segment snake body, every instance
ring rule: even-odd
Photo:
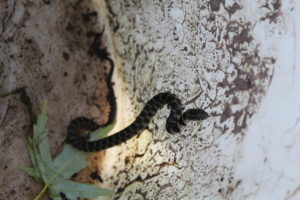
[[[142,111],[135,120],[135,121],[128,126],[122,130],[112,135],[99,140],[93,141],[88,141],[88,136],[80,133],[82,129],[93,131],[101,127],[97,123],[90,119],[83,117],[79,117],[72,120],[68,126],[68,130],[67,143],[69,143],[74,147],[80,150],[87,152],[97,152],[120,144],[130,139],[141,132],[148,127],[150,121],[160,108],[161,109],[164,105],[168,105],[171,110],[166,122],[166,130],[170,133],[176,133],[180,132],[179,124],[184,126],[187,120],[202,120],[206,119],[209,115],[205,111],[201,109],[190,109],[184,112],[183,111],[183,107],[179,98],[175,95],[169,92],[164,92],[156,95],[148,101]]]

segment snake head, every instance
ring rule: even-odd
[[[186,111],[185,111],[182,116],[179,120],[179,123],[182,125],[186,125],[185,122],[185,121],[189,120],[196,121],[203,120],[209,117],[209,114],[205,111],[202,109],[190,109]]]
[[[185,119],[190,120],[196,121],[199,120],[204,120],[209,117],[209,114],[205,111],[202,109],[190,109],[186,111],[183,115],[185,115]]]

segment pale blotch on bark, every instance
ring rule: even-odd
[[[187,127],[183,128],[181,134],[173,135],[168,134],[165,129],[165,120],[168,114],[167,108],[160,111],[149,127],[152,136],[143,153],[135,153],[129,150],[119,154],[122,159],[116,160],[115,168],[118,172],[107,180],[115,185],[118,199],[242,199],[254,197],[259,187],[265,183],[253,174],[249,175],[261,185],[247,188],[242,184],[247,181],[239,176],[236,170],[244,154],[243,149],[250,144],[244,142],[255,115],[259,110],[272,82],[275,69],[278,68],[277,59],[279,46],[274,45],[279,37],[284,31],[287,16],[295,12],[295,3],[290,2],[283,5],[281,1],[228,1],[224,0],[198,1],[135,1],[131,2],[111,1],[106,1],[109,20],[111,24],[116,59],[121,60],[118,65],[120,76],[124,84],[121,86],[134,104],[134,110],[139,113],[145,102],[155,94],[162,91],[170,91],[176,93],[185,103],[186,108],[202,107],[212,116],[201,123],[195,122],[188,123]],[[141,141],[140,137],[130,145],[131,149]],[[262,195],[267,195],[268,191],[260,191]],[[286,190],[277,189],[283,194]]]

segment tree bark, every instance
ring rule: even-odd
[[[32,105],[33,114],[37,115],[44,100],[49,102],[48,126],[50,131],[51,148],[55,157],[63,145],[67,126],[71,119],[78,116],[93,117],[100,123],[106,123],[111,109],[107,99],[108,85],[106,80],[110,67],[108,63],[88,53],[94,40],[93,33],[100,33],[104,26],[103,47],[107,47],[117,67],[114,78],[118,109],[116,131],[123,128],[133,121],[148,100],[158,92],[169,91],[177,94],[187,108],[203,108],[210,114],[210,118],[202,122],[190,122],[182,129],[180,134],[171,135],[166,132],[165,123],[169,110],[165,108],[157,114],[147,130],[124,144],[90,156],[91,165],[78,176],[77,180],[113,188],[117,194],[103,199],[287,199],[299,199],[300,178],[298,152],[300,144],[297,138],[299,127],[300,100],[298,79],[300,75],[298,54],[299,40],[299,2],[274,0],[246,1],[209,0],[205,1],[104,1],[100,0],[86,1],[16,1],[12,0],[1,3],[0,25],[0,94],[24,87]],[[1,143],[0,182],[0,199],[31,199],[42,187],[20,170],[21,166],[31,165],[26,150],[26,138],[32,131],[27,111],[17,93],[0,99],[0,139]]]
[[[33,199],[42,188],[41,184],[36,182],[23,171],[20,167],[31,166],[27,149],[27,137],[32,134],[31,120],[40,113],[40,109],[44,101],[48,102],[49,107],[48,120],[49,135],[53,157],[57,155],[62,148],[67,134],[67,126],[72,119],[79,116],[83,116],[95,119],[99,123],[104,123],[108,120],[110,105],[107,99],[108,90],[107,79],[111,66],[108,62],[91,53],[92,44],[95,40],[95,35],[100,34],[104,27],[101,18],[101,13],[96,10],[94,3],[90,1],[79,1],[75,0],[63,1],[24,1],[10,0],[0,2],[0,34],[0,55],[1,59],[0,72],[0,95],[14,91],[15,93],[0,99],[0,136],[1,148],[0,155],[1,159],[0,166],[0,199]],[[90,183],[99,182],[97,176],[99,169],[99,164],[92,164],[76,178]],[[102,161],[103,153],[92,155],[90,160]],[[25,90],[28,102],[24,104],[20,97]],[[102,45],[98,48],[105,48],[105,34]],[[91,179],[93,173],[96,180]],[[32,110],[31,116],[27,111]],[[42,197],[46,199],[46,194]]]
[[[164,124],[168,113],[166,109],[160,112],[149,129],[151,137],[146,137],[149,132],[143,133],[147,141],[142,149],[141,137],[133,146],[140,150],[131,153],[123,152],[125,161],[120,158],[119,171],[113,180],[117,182],[118,199],[295,199],[299,198],[299,162],[296,156],[299,145],[296,134],[299,129],[299,87],[296,81],[299,76],[298,46],[299,12],[299,3],[277,1],[229,1],[221,0],[199,1],[173,1],[106,1],[112,28],[115,53],[123,62],[119,67],[125,84],[121,85],[127,92],[136,112],[141,110],[145,102],[155,94],[162,91],[170,91],[177,94],[185,103],[186,108],[202,107],[212,116],[201,123],[189,123],[179,135],[169,135],[165,130]],[[119,107],[127,106],[119,102]]]

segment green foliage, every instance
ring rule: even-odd
[[[46,102],[42,108],[42,112],[38,117],[36,126],[34,124],[34,136],[28,138],[28,147],[33,167],[23,167],[24,171],[38,181],[45,183],[43,190],[34,199],[38,200],[44,192],[48,189],[50,197],[55,200],[62,200],[60,193],[64,193],[68,199],[87,198],[96,198],[99,196],[110,195],[115,193],[110,190],[87,184],[78,183],[70,180],[71,176],[88,165],[86,159],[87,153],[79,151],[66,143],[62,152],[53,160],[50,153],[47,124],[47,112],[48,110]],[[113,125],[98,130],[93,133],[93,138],[104,137]]]
[[[91,133],[90,133],[89,137],[89,141],[93,141],[101,139],[107,136],[107,133],[112,130],[115,124],[116,123],[113,123],[107,126],[102,128],[102,127],[96,130]]]

